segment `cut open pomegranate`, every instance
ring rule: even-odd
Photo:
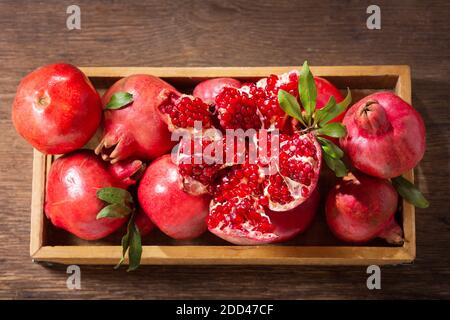
[[[279,150],[270,150],[279,153],[279,161],[272,161],[275,153],[269,153],[264,157],[260,157],[256,163],[250,163],[248,157],[246,163],[228,169],[220,175],[217,184],[211,189],[213,194],[208,221],[210,231],[233,243],[240,244],[267,243],[278,241],[280,236],[275,233],[275,227],[271,222],[268,212],[281,215],[299,206],[309,198],[317,185],[321,161],[321,150],[315,138],[312,134],[301,135],[297,133],[291,136],[281,134],[280,139]]]

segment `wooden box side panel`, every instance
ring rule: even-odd
[[[403,227],[405,234],[405,243],[403,247],[369,247],[273,246],[251,247],[221,246],[143,246],[142,264],[290,264],[339,265],[393,264],[411,262],[415,256],[414,207],[404,201],[403,206]],[[115,264],[121,255],[120,246],[44,246],[44,201],[46,174],[53,160],[51,156],[45,156],[35,150],[34,155],[30,253],[34,260],[67,263],[94,264]],[[197,82],[210,77],[232,77],[253,79],[273,73],[281,73],[302,67],[260,67],[214,68],[123,68],[91,67],[81,68],[91,79],[101,79],[118,78],[137,73],[151,74],[178,82]],[[314,74],[338,80],[342,84],[351,83],[356,87],[364,88],[364,83],[370,83],[373,89],[394,89],[397,94],[407,101],[411,100],[410,70],[408,66],[348,66],[342,67],[311,67]],[[413,171],[404,176],[413,181]]]

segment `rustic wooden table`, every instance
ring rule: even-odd
[[[450,298],[450,226],[448,202],[450,182],[448,178],[449,136],[450,48],[450,2],[443,1],[376,1],[381,9],[381,30],[369,30],[366,26],[368,2],[348,1],[331,2],[319,1],[183,1],[168,3],[164,1],[75,1],[81,9],[81,30],[67,30],[66,23],[68,1],[33,1],[1,0],[0,5],[0,121],[1,127],[0,152],[0,298],[282,298],[286,299],[313,298]],[[370,291],[366,287],[366,269],[362,267],[261,267],[155,266],[143,267],[136,273],[117,272],[108,267],[82,267],[82,289],[71,291],[66,288],[66,268],[62,266],[48,268],[32,263],[29,257],[29,244],[32,155],[32,148],[18,137],[11,124],[10,108],[18,81],[27,73],[39,66],[58,61],[64,61],[83,66],[245,66],[300,65],[306,58],[313,65],[408,64],[412,67],[414,105],[424,117],[427,129],[427,152],[416,172],[418,183],[432,204],[428,210],[417,210],[417,258],[414,264],[382,267],[382,289]]]

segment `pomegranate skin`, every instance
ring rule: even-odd
[[[388,180],[381,179],[365,175],[361,173],[353,173],[345,177],[332,189],[328,195],[326,203],[326,217],[328,225],[335,236],[340,239],[347,242],[364,243],[377,237],[381,237],[392,243],[400,243],[402,240],[400,227],[396,223],[394,219],[398,203],[398,194]]]
[[[355,167],[363,172],[373,176],[387,179],[398,176],[415,167],[422,158],[425,151],[425,126],[419,113],[403,100],[391,92],[378,92],[362,99],[350,108],[344,118],[343,122],[347,129],[347,135],[339,141],[341,145]]]
[[[84,146],[94,134],[101,122],[102,112],[101,100],[98,94],[86,76],[77,68],[69,64],[59,63],[49,65],[39,68],[25,76],[19,84],[12,108],[12,121],[19,134],[29,142],[33,147],[46,154],[61,154],[71,152]]]
[[[236,88],[240,88],[242,84],[238,80],[231,78],[215,78],[200,82],[193,90],[193,96],[202,99],[206,103],[210,105],[214,104],[216,97],[221,90],[226,86]]]
[[[142,237],[143,237],[149,234],[154,228],[155,227],[153,223],[150,219],[142,210],[143,209],[139,209],[137,212],[135,220],[135,224],[137,227],[141,236]]]
[[[208,195],[193,195],[189,194],[183,190],[182,178],[178,171],[177,166],[173,163],[170,155],[164,155],[151,163],[145,172],[138,188],[138,198],[140,206],[156,226],[163,232],[170,237],[180,240],[186,240],[196,238],[206,231],[207,228],[205,219],[208,213],[210,198]]]
[[[286,241],[291,239],[304,232],[311,224],[317,212],[320,197],[317,187],[307,200],[295,208],[288,211],[281,212],[273,211],[269,209],[265,208],[265,214],[270,220],[273,230],[271,233],[251,233],[233,229],[228,227],[222,230],[219,228],[209,228],[209,231],[219,237],[235,245],[260,245]]]
[[[148,75],[133,75],[128,77],[120,79],[103,95],[102,100],[104,107],[109,102],[113,94],[120,92],[127,92],[133,94],[133,101],[130,105],[118,110],[105,110],[104,115],[104,131],[103,138],[95,151],[97,154],[101,154],[103,159],[112,163],[131,157],[138,158],[142,160],[152,160],[166,153],[175,145],[171,140],[171,136],[167,126],[161,118],[157,109],[158,105],[165,99],[161,92],[172,92],[177,93],[176,89],[164,81],[156,77]]]
[[[307,200],[295,208],[288,211],[280,212],[265,210],[268,216],[275,227],[274,233],[278,235],[276,242],[280,242],[289,240],[304,232],[311,224],[317,212],[320,196],[316,186],[316,188]]]
[[[103,161],[92,152],[87,150],[81,150],[64,156],[58,159],[53,163],[49,173],[46,191],[45,213],[55,226],[66,230],[82,239],[89,240],[96,240],[107,236],[119,228],[126,222],[127,218],[108,218],[96,219],[97,214],[106,204],[97,198],[96,191],[101,188],[110,187],[126,188],[136,182],[131,178],[142,169],[142,163],[138,160],[130,162],[119,163],[113,166]]]

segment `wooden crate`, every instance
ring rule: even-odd
[[[211,235],[205,235],[202,239],[191,242],[183,242],[171,241],[160,234],[150,238],[143,247],[142,264],[236,264],[265,265],[345,265],[395,264],[413,262],[416,253],[415,234],[415,211],[412,205],[403,201],[399,214],[403,227],[405,239],[403,246],[391,246],[381,241],[375,241],[363,246],[350,246],[341,242],[326,234],[324,221],[319,221],[319,229],[307,231],[309,235],[293,243],[258,246],[236,246],[230,245]],[[57,231],[47,220],[43,211],[45,192],[46,176],[54,157],[44,155],[34,150],[31,219],[31,236],[30,253],[33,260],[69,264],[116,264],[121,256],[120,235],[112,241],[89,242],[78,240],[64,231]],[[233,67],[189,68],[103,67],[81,67],[99,91],[103,91],[119,78],[133,74],[151,74],[162,78],[184,91],[191,90],[195,84],[207,78],[220,77],[232,77],[247,81],[254,80],[272,74],[277,74],[301,67]],[[408,102],[411,102],[411,87],[410,68],[406,66],[322,66],[310,68],[315,75],[325,77],[343,90],[347,87],[351,88],[355,103],[362,96],[378,90],[391,90]],[[413,182],[413,170],[403,176]],[[323,210],[319,215],[323,217]]]

